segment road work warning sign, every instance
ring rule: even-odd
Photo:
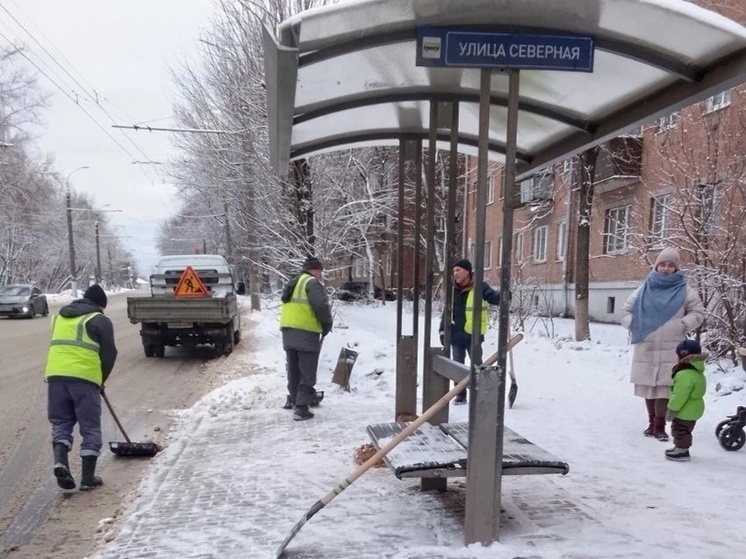
[[[197,274],[191,266],[187,266],[182,275],[174,291],[174,295],[180,297],[208,297],[208,291]]]

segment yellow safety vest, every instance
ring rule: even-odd
[[[469,292],[467,296],[465,311],[465,320],[464,331],[471,335],[473,331],[473,321],[474,299],[474,287]],[[482,303],[482,310],[480,318],[481,324],[480,334],[486,333],[488,326],[488,304],[483,298]]]
[[[315,313],[308,299],[307,292],[307,285],[314,277],[304,273],[299,277],[293,290],[291,298],[287,303],[283,303],[281,310],[280,323],[280,328],[290,328],[308,331],[321,334],[323,330],[322,325]]]
[[[86,326],[87,322],[101,313],[95,312],[75,317],[63,317],[55,314],[52,319],[52,335],[45,372],[45,378],[53,376],[62,376],[78,378],[92,382],[100,386],[103,380],[101,362],[99,353],[100,345],[88,336]]]

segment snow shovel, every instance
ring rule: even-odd
[[[125,457],[154,457],[161,448],[156,443],[150,442],[133,443],[128,436],[118,418],[102,387],[101,395],[107,407],[120,431],[127,442],[109,442],[110,449],[116,456]]]
[[[515,402],[517,396],[518,388],[514,368],[514,363],[513,356],[512,345],[509,345],[508,354],[509,361],[509,365],[508,369],[511,380],[511,385],[509,389],[508,398],[509,408],[512,408]]]
[[[296,524],[277,550],[275,559],[279,559],[283,554],[287,546],[298,533],[307,521],[320,511],[333,499],[348,487],[394,448],[444,407],[463,390],[469,385],[470,375],[457,384],[419,417],[410,424],[346,478],[335,487],[325,496],[313,505]],[[507,342],[509,350],[523,339],[523,333],[517,333]],[[482,367],[492,366],[498,359],[498,353],[496,352],[483,362]]]

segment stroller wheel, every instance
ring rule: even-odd
[[[719,437],[721,432],[726,425],[728,425],[731,420],[729,418],[722,421],[716,426],[715,433],[716,437]]]
[[[721,446],[728,451],[736,451],[741,449],[746,442],[746,434],[742,428],[734,426],[725,426],[722,430],[718,438]]]

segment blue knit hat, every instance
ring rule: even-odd
[[[686,339],[679,343],[676,348],[676,353],[679,358],[682,358],[688,355],[698,355],[702,353],[702,349],[700,343],[693,339]]]

